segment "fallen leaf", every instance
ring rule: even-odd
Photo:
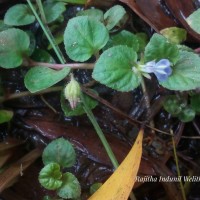
[[[101,199],[108,200],[127,200],[135,182],[139,167],[141,159],[142,153],[142,145],[143,133],[143,129],[141,129],[135,142],[132,148],[129,153],[124,160],[116,170],[111,176],[100,188],[100,189],[95,192],[88,200],[103,200]]]

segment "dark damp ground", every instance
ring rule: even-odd
[[[21,157],[35,148],[44,148],[47,143],[53,139],[60,137],[64,137],[70,140],[76,148],[77,156],[77,160],[75,166],[70,169],[77,177],[81,184],[82,190],[82,199],[87,199],[90,185],[96,182],[103,182],[112,174],[113,170],[112,166],[91,124],[88,120],[86,114],[79,117],[65,117],[60,107],[60,92],[55,92],[42,95],[31,96],[27,95],[20,98],[5,101],[1,104],[1,108],[10,109],[14,110],[14,116],[11,122],[0,126],[0,135],[1,141],[6,141],[11,138],[26,141],[19,147],[15,148],[10,159],[7,164],[17,161]],[[172,128],[174,131],[180,170],[182,176],[200,176],[199,160],[200,150],[200,140],[194,139],[185,139],[180,136],[200,136],[200,130],[199,123],[200,119],[197,116],[194,121],[190,123],[184,124],[172,117],[162,109],[162,101],[164,96],[171,93],[158,86],[157,81],[153,79],[147,82],[147,86],[148,94],[151,100],[150,116],[147,115],[147,110],[145,106],[145,99],[140,88],[130,92],[123,93],[112,90],[104,86],[97,84],[92,86],[99,94],[100,105],[94,109],[94,113],[114,152],[118,160],[121,162],[128,152],[133,144],[139,130],[140,124],[134,122],[134,120],[144,121],[153,119],[157,129],[167,132]],[[176,166],[174,160],[171,137],[167,135],[157,132],[154,134],[151,129],[145,128],[144,146],[143,155],[138,176],[148,176],[152,177],[169,176],[171,177],[177,175]],[[3,191],[0,195],[1,199],[6,200],[42,200],[43,196],[47,194],[55,195],[41,188],[38,181],[38,174],[43,165],[40,157],[23,172],[23,176],[19,177],[14,185]],[[145,200],[182,199],[179,184],[172,182],[160,182],[158,181],[154,183],[150,182],[146,183],[136,183],[134,192],[138,200]],[[23,77],[27,70],[23,67],[19,69],[7,70],[0,69],[1,83],[4,93],[8,98],[12,94],[18,94],[26,90],[23,83]],[[150,35],[152,34],[152,29],[145,23],[129,10],[128,11],[130,16],[127,26],[130,31],[144,31]],[[191,182],[186,184],[187,196],[187,200],[196,200],[200,199],[200,186],[199,182]],[[32,26],[23,27],[24,30],[30,30],[36,35],[37,46],[45,49],[47,43],[37,23]],[[78,70],[74,73],[81,83],[85,84],[91,80],[91,73],[86,70]],[[13,5],[13,1],[0,1],[0,14],[3,15],[9,6]],[[65,15],[66,21],[75,14],[80,7],[70,6]],[[54,113],[46,104],[43,100],[43,98],[58,112]],[[64,30],[65,26],[61,26],[58,31]],[[132,18],[138,19],[133,23]]]

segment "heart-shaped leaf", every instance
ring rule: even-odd
[[[105,26],[100,22],[96,20],[94,20],[87,16],[81,16],[70,19],[67,25],[64,35],[64,41],[66,52],[71,59],[75,61],[85,61],[87,60],[105,46],[109,38],[108,32]]]
[[[23,57],[28,55],[27,54],[29,53],[29,49],[30,41],[29,36],[23,31],[19,29],[13,28],[11,28],[0,32],[0,66],[4,68],[13,68],[17,67],[21,65],[23,61]]]
[[[83,10],[78,12],[76,16],[87,16],[98,21],[103,22],[103,18],[104,20],[103,15],[103,11],[102,11],[98,9],[86,9],[88,10]]]
[[[167,59],[171,61],[172,63],[176,63],[179,58],[179,51],[176,45],[169,43],[165,37],[156,33],[157,34],[154,34],[147,45],[145,49],[145,62],[153,61],[154,60],[158,61],[162,59]]]
[[[100,188],[100,189],[95,192],[89,199],[90,200],[103,200],[101,199],[108,200],[127,200],[135,182],[141,159],[142,153],[142,146],[143,130],[140,130],[140,131],[136,140],[132,148],[129,153],[124,160],[116,170],[111,176]]]
[[[190,27],[195,31],[200,34],[200,22],[199,24],[200,20],[200,8],[198,9],[192,13],[189,17],[186,18],[186,20]]]
[[[172,74],[166,81],[162,82],[160,82],[161,85],[166,88],[172,90],[176,90],[183,91],[192,90],[197,88],[200,87],[200,64],[200,59],[198,55],[194,53],[185,51],[181,51],[180,54],[180,58],[176,64],[171,68],[173,69]]]
[[[109,48],[113,46],[121,45],[125,45],[132,48],[133,50],[137,52],[139,49],[139,45],[137,37],[132,33],[128,31],[124,30],[119,33],[113,36],[111,36],[111,38],[108,43],[108,45],[106,45],[106,48]]]
[[[187,32],[186,30],[181,28],[175,27],[169,27],[171,28],[166,28],[160,31],[160,33],[168,39],[169,42],[170,40],[170,42],[175,44],[179,44],[186,40]]]
[[[50,163],[55,162],[59,164],[60,166],[65,167],[72,167],[75,162],[76,156],[75,151],[71,143],[63,138],[59,138],[59,139],[54,140],[50,143],[47,146],[44,150],[43,153],[42,158],[45,165]]]
[[[65,5],[65,3],[61,2],[55,2],[45,1],[43,4],[45,15],[47,23],[50,23],[54,21],[61,16],[62,13],[66,10]]]
[[[137,87],[140,83],[140,75],[134,72],[133,72],[132,68],[135,64],[137,60],[137,55],[135,51],[133,51],[133,49],[126,46],[120,45],[122,46],[116,46],[109,49],[103,52],[98,60],[95,65],[92,76],[96,80],[103,84],[104,84],[109,87],[120,91],[129,91]]]
[[[8,25],[15,26],[21,26],[30,24],[34,22],[35,21],[35,17],[30,8],[25,4],[18,4],[9,8],[6,13],[4,19],[4,23]]]
[[[80,185],[76,177],[72,174],[68,172],[64,174],[63,175],[62,179],[63,183],[62,185],[57,191],[57,195],[62,198],[67,199],[73,199],[71,198],[75,199],[79,197],[80,197],[81,191]]]
[[[70,69],[66,67],[61,70],[57,71],[46,67],[42,67],[38,66],[29,70],[26,75],[24,80],[26,88],[32,93],[37,92],[52,86],[53,85],[65,78],[70,71]]]
[[[62,179],[61,181],[62,174],[60,170],[60,168],[59,164],[55,163],[50,163],[43,167],[39,174],[39,181],[41,185],[45,188],[50,190],[54,190],[58,188],[62,185]]]
[[[116,5],[112,7],[104,14],[104,19],[106,26],[108,29],[109,30],[110,30],[116,26],[123,18],[126,14],[126,10],[121,6],[120,5]]]

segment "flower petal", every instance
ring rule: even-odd
[[[160,73],[154,72],[154,73],[157,78],[159,82],[162,82],[167,80],[169,76],[165,73]]]

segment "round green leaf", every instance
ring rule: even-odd
[[[60,171],[60,166],[56,163],[50,163],[43,167],[39,174],[39,181],[42,186],[47,189],[52,190],[58,189],[62,184],[62,179],[61,181],[62,175],[62,173]]]
[[[199,9],[193,12],[186,20],[190,27],[195,31],[200,34],[200,22],[199,24],[200,20],[200,7]]]
[[[107,29],[110,30],[116,26],[123,18],[126,14],[126,13],[125,9],[121,6],[120,5],[116,5],[112,7],[104,14],[104,19]]]
[[[4,23],[8,25],[17,26],[27,25],[33,23],[35,21],[35,17],[29,7],[25,4],[17,4],[8,9],[8,10],[5,15],[4,19]]]
[[[121,45],[125,45],[132,48],[133,50],[137,52],[139,48],[139,45],[137,37],[132,33],[128,31],[124,30],[119,33],[111,37],[111,38],[109,42],[109,47],[114,46]],[[106,46],[107,48],[107,45]]]
[[[175,116],[177,116],[182,110],[181,102],[182,103],[175,95],[171,95],[167,97],[163,103],[164,109],[169,113]]]
[[[182,111],[178,116],[178,118],[183,122],[189,122],[193,120],[195,118],[195,114],[196,114],[194,110],[193,109],[189,107],[185,107],[185,109],[184,107]]]
[[[69,72],[70,72],[70,68],[66,67],[59,71],[51,69],[47,67],[43,67],[37,66],[30,69],[25,76],[24,82],[27,89],[32,93],[37,92],[50,87],[57,83],[66,77]]]
[[[65,115],[66,116],[68,117],[73,116],[77,116],[81,115],[85,113],[85,111],[81,102],[79,103],[78,104],[75,109],[72,109],[69,103],[65,98],[63,94],[61,94],[61,107]],[[88,106],[90,109],[94,109],[98,104],[98,102],[87,95],[83,94],[84,96],[85,101]]]
[[[79,197],[80,197],[81,193],[81,188],[79,182],[76,177],[72,174],[68,172],[64,174],[63,175],[62,179],[63,183],[62,185],[57,191],[57,195],[62,198],[67,199],[71,199],[71,198],[75,199]]]
[[[175,27],[169,27],[171,28],[166,28],[160,31],[160,33],[168,39],[169,42],[170,40],[170,42],[175,44],[179,44],[186,40],[187,32],[186,30],[181,28]]]
[[[78,12],[76,15],[77,16],[87,16],[98,21],[101,21],[102,23],[103,19],[103,12],[101,10],[97,9],[86,9],[88,10],[83,10]]]
[[[164,82],[160,82],[161,85],[166,88],[172,90],[176,90],[183,91],[192,90],[197,88],[200,87],[200,59],[198,55],[194,53],[185,51],[181,51],[180,54],[180,58],[176,64],[172,68],[173,71],[171,76],[165,81]]]
[[[60,166],[65,167],[70,167],[74,165],[76,157],[75,151],[71,143],[63,138],[58,138],[60,139],[57,139],[48,144],[46,148],[44,149],[42,157],[43,161],[43,162],[45,165],[50,163],[55,162],[59,164]]]
[[[200,113],[200,94],[196,94],[196,95],[191,96],[190,100],[191,102],[191,106],[196,112]]]
[[[0,66],[4,68],[13,68],[17,67],[21,65],[23,61],[23,57],[27,55],[29,51],[30,40],[27,34],[23,31],[19,29],[12,28],[10,29],[5,30],[1,32],[0,33]]]
[[[62,13],[66,10],[65,5],[65,3],[61,2],[53,2],[45,1],[43,5],[46,19],[48,24],[49,23],[50,23],[54,21],[60,17]]]
[[[81,16],[70,19],[67,25],[64,35],[64,42],[66,51],[68,55],[72,60],[77,61],[85,61],[87,60],[105,46],[109,38],[108,32],[105,26],[100,22],[96,20],[94,20],[87,16]]]
[[[12,111],[4,110],[0,110],[0,124],[7,122],[8,122],[12,119],[13,115],[13,112]]]
[[[176,63],[179,58],[179,51],[176,45],[169,43],[165,37],[156,33],[157,34],[154,34],[147,45],[145,49],[145,62],[151,61],[155,60],[158,61],[162,59],[167,59],[171,61],[172,63]]]
[[[133,51],[133,49],[126,46],[116,46],[109,49],[102,53],[95,65],[92,76],[96,80],[103,84],[104,84],[109,87],[120,91],[129,91],[137,87],[140,83],[140,75],[135,72],[133,72],[132,68],[135,64],[137,61],[137,55],[135,51]]]

